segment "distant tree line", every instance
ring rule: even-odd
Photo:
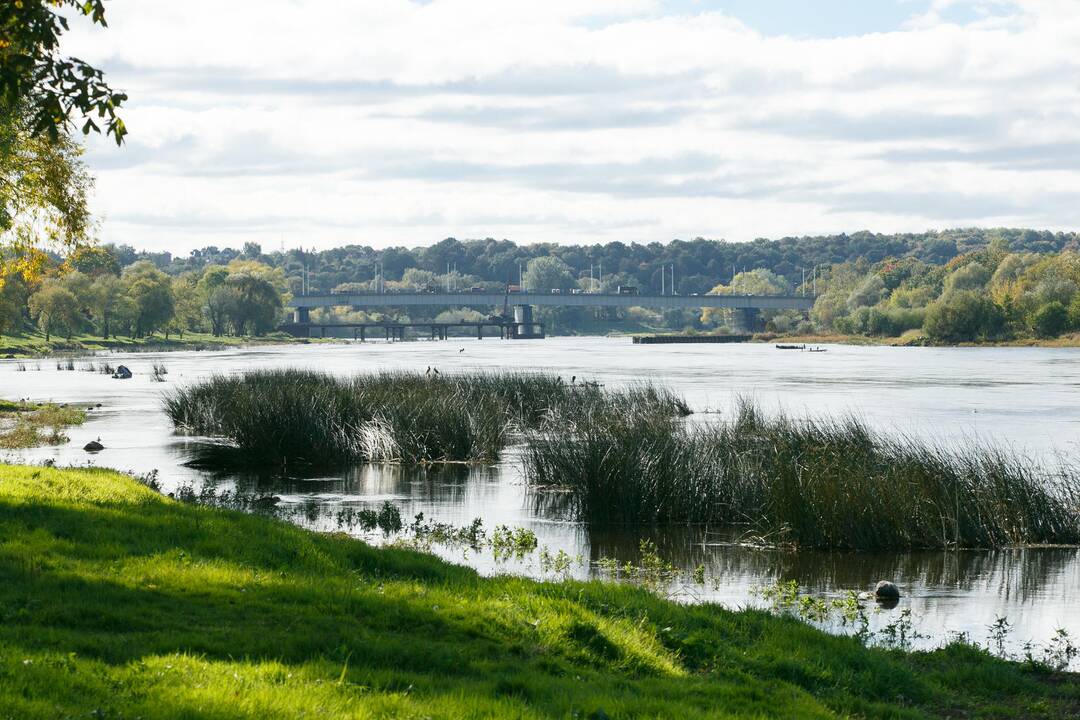
[[[614,291],[620,286],[635,286],[643,293],[673,292],[684,294],[818,294],[809,317],[786,311],[765,314],[769,330],[893,336],[916,330],[941,343],[1028,335],[1045,337],[1080,328],[1079,272],[1073,269],[1080,243],[1076,234],[1010,229],[963,229],[902,235],[856,234],[733,243],[700,239],[643,245],[617,242],[594,246],[518,245],[506,240],[444,240],[429,247],[374,249],[356,245],[322,251],[295,250],[266,252],[255,242],[236,249],[202,248],[184,257],[137,251],[127,246],[80,247],[66,258],[53,257],[51,269],[35,282],[9,281],[0,293],[0,332],[14,332],[33,324],[49,335],[88,332],[137,336],[198,330],[221,335],[258,335],[275,328],[288,296],[305,292],[399,292],[441,289],[502,291],[509,283],[534,291]],[[587,310],[580,308],[544,308],[539,315],[558,333],[606,331],[614,321],[651,327],[708,332],[734,329],[734,319],[722,311]],[[477,320],[492,310],[463,303],[460,309],[413,308],[411,317],[388,301],[386,309],[362,312],[343,306],[315,312],[316,321]]]
[[[592,276],[595,287],[611,288],[620,284],[638,286],[643,293],[659,293],[662,288],[670,290],[670,271],[674,270],[676,290],[683,294],[704,293],[721,283],[730,283],[734,274],[760,268],[782,277],[791,287],[801,283],[804,270],[809,276],[816,267],[835,265],[862,259],[871,264],[890,258],[913,258],[928,264],[943,265],[954,258],[986,247],[997,238],[1005,241],[1014,252],[1047,253],[1080,248],[1080,238],[1074,233],[1011,229],[960,229],[922,233],[885,235],[866,232],[828,236],[789,238],[741,243],[702,239],[643,244],[615,242],[590,246],[553,244],[518,245],[508,240],[458,240],[450,237],[427,247],[374,249],[359,244],[319,251],[297,249],[265,252],[258,243],[247,243],[240,249],[205,247],[182,257],[166,253],[138,252],[127,246],[110,248],[122,266],[146,259],[171,276],[200,270],[209,265],[226,265],[236,259],[257,260],[284,272],[289,292],[329,292],[339,288],[374,291],[379,281],[386,290],[412,289],[425,284],[462,289],[487,283],[494,288],[529,280],[525,276],[530,260],[547,256],[561,261],[560,271],[546,275],[545,284],[558,284],[567,290]]]
[[[287,285],[282,271],[257,261],[238,259],[226,265],[211,265],[172,276],[143,258],[122,267],[118,257],[109,248],[82,246],[62,262],[53,263],[31,282],[12,275],[0,288],[0,334],[21,332],[34,325],[50,340],[55,334],[69,338],[76,334],[89,333],[105,339],[121,336],[140,338],[157,333],[181,335],[192,330],[216,335],[260,335],[274,329],[280,320]]]

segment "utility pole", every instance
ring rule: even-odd
[[[673,262],[671,265],[671,283],[672,295],[677,295],[675,276],[675,270]]]
[[[661,294],[662,296],[666,295],[665,288],[666,276],[667,268],[662,265],[661,271],[662,269],[662,290]]]
[[[602,261],[600,261],[599,264],[599,278],[598,282],[601,287],[601,291],[602,289],[602,285],[603,279],[602,281],[603,276],[602,271]]]
[[[802,272],[802,284],[801,286],[802,294],[805,298],[806,292],[806,268],[800,268]]]
[[[814,268],[813,281],[813,292],[815,299],[817,296],[817,283],[818,267],[816,264]]]

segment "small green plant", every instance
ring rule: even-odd
[[[561,548],[557,553],[552,554],[546,545],[541,548],[539,559],[541,573],[545,575],[550,574],[567,581],[570,577],[573,563],[573,558]]]
[[[904,650],[909,650],[913,641],[925,637],[914,628],[910,608],[903,608],[896,620],[884,626],[877,634],[878,641],[886,647]]]
[[[704,564],[700,564],[694,568],[692,577],[694,584],[704,586],[706,582],[706,568]]]
[[[492,554],[497,562],[503,562],[512,558],[520,560],[535,551],[537,547],[537,537],[533,531],[525,528],[510,528],[504,525],[500,525],[495,528],[492,535],[491,542]]]
[[[988,651],[997,656],[1004,659],[1008,658],[1007,645],[1007,641],[1012,629],[1012,625],[1005,616],[998,615],[992,624],[988,626],[987,647]]]

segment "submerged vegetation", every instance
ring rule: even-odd
[[[68,441],[63,431],[68,427],[82,424],[86,418],[86,411],[76,407],[46,403],[41,404],[0,400],[0,449],[8,450],[28,448],[46,444],[58,444]]]
[[[180,431],[226,439],[228,443],[204,447],[194,463],[207,466],[241,463],[274,466],[326,466],[358,461],[389,461],[412,462],[447,461],[479,462],[496,460],[514,433],[560,421],[597,406],[612,403],[627,404],[667,416],[690,413],[685,403],[671,392],[646,385],[609,393],[595,384],[568,383],[556,375],[536,373],[462,373],[450,375],[390,372],[343,378],[306,370],[251,371],[239,376],[216,376],[198,384],[176,390],[165,399],[165,410]]]
[[[749,402],[742,402],[731,422],[690,426],[660,416],[633,412],[597,413],[575,417],[566,428],[541,430],[531,436],[524,457],[526,476],[532,485],[567,490],[570,512],[593,524],[657,524],[690,523],[745,527],[748,536],[762,543],[813,548],[877,549],[967,547],[997,547],[1022,544],[1080,542],[1080,478],[1066,470],[1052,471],[987,446],[948,451],[910,437],[887,438],[873,432],[856,418],[799,421],[783,416],[769,418]]]
[[[474,571],[402,548],[377,549],[341,534],[316,534],[273,519],[172,501],[124,476],[108,471],[0,466],[0,677],[0,715],[22,718],[87,717],[520,717],[683,717],[996,717],[1053,718],[1074,716],[1080,704],[1075,676],[996,659],[983,649],[956,643],[930,653],[866,647],[855,638],[830,636],[796,619],[753,610],[731,611],[714,605],[682,606],[640,588],[601,582],[541,583],[510,576],[479,578]]]

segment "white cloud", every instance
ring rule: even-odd
[[[948,20],[953,1],[941,0],[897,31],[825,40],[764,35],[717,11],[665,16],[658,2],[608,0],[431,0],[270,0],[235,2],[142,0],[109,6],[110,30],[74,30],[67,50],[106,68],[112,84],[130,90],[129,145],[120,151],[94,140],[88,160],[98,174],[104,239],[179,252],[204,244],[237,245],[248,240],[327,246],[344,242],[420,245],[445,237],[505,236],[521,241],[650,241],[701,235],[741,240],[766,235],[1004,223],[1060,228],[1080,226],[1080,99],[1077,88],[1080,23],[1073,1],[966,2],[980,12],[965,26]],[[1060,160],[1048,156],[1057,147],[1070,149]],[[1040,162],[1023,162],[1028,147]]]

